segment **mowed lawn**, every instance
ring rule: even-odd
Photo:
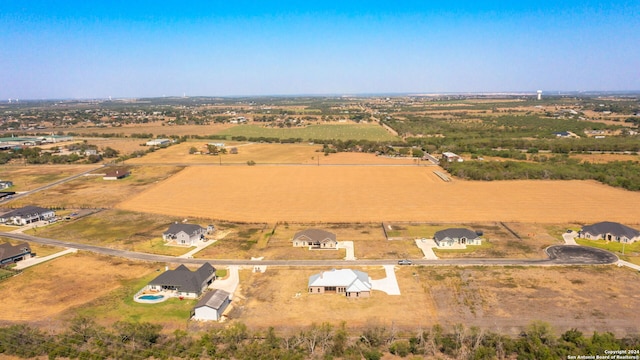
[[[323,124],[321,125],[311,125],[306,127],[282,128],[267,128],[257,125],[241,125],[229,128],[219,132],[217,135],[253,137],[270,137],[282,139],[295,138],[300,138],[306,141],[315,139],[322,140],[356,140],[389,141],[398,140],[399,138],[393,135],[380,126],[375,124]]]
[[[432,173],[438,167],[398,166],[235,166],[209,167],[195,166],[188,168],[153,187],[117,205],[121,209],[179,216],[194,217],[241,222],[352,222],[412,221],[429,222],[463,222],[583,223],[607,220],[633,225],[638,222],[637,205],[640,201],[640,192],[632,192],[606,186],[593,181],[539,181],[535,180],[486,182],[460,181],[444,182]],[[606,208],[606,212],[597,210]]]

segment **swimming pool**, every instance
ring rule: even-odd
[[[158,303],[167,300],[167,296],[160,294],[144,294],[146,295],[142,295],[134,297],[134,301],[141,303]]]

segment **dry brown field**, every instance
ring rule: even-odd
[[[594,331],[611,331],[617,334],[638,333],[636,309],[640,306],[640,296],[635,289],[640,278],[637,272],[612,266],[602,267],[558,267],[530,268],[508,267],[404,267],[395,269],[402,296],[391,296],[379,291],[373,291],[371,298],[351,299],[335,294],[307,294],[307,284],[309,276],[328,269],[269,268],[263,273],[241,272],[241,294],[234,299],[231,318],[244,322],[248,327],[258,329],[273,326],[279,329],[309,326],[314,323],[328,322],[338,326],[343,320],[351,329],[374,325],[414,330],[440,324],[447,328],[460,324],[516,335],[532,322],[538,320],[551,323],[557,331],[565,331],[575,327],[587,333]],[[379,268],[363,268],[374,279],[385,277]],[[325,309],[318,312],[310,309]]]
[[[337,153],[326,156],[321,151],[322,145],[297,144],[238,143],[229,141],[211,140],[213,141],[190,141],[159,150],[139,158],[129,159],[125,163],[138,165],[151,164],[189,164],[196,165],[211,164],[215,165],[224,164],[245,164],[249,161],[253,161],[259,164],[304,164],[308,165],[347,164],[392,164],[404,165],[420,163],[426,163],[412,158],[393,158],[381,157],[365,153]],[[215,156],[204,154],[189,154],[189,148],[194,147],[200,151],[206,151],[208,142],[224,142],[228,148],[236,147],[239,154],[226,154]]]
[[[62,313],[77,306],[89,303],[120,287],[123,281],[139,278],[149,274],[156,269],[157,265],[130,262],[122,259],[80,253],[67,255],[45,263],[26,269],[22,274],[3,281],[0,287],[0,296],[3,300],[0,304],[0,323],[8,323],[22,321],[40,323],[44,325],[56,320]]]
[[[46,207],[87,208],[109,208],[129,198],[180,171],[182,167],[164,166],[146,166],[133,168],[130,176],[120,180],[103,180],[101,174],[105,174],[105,169],[96,170],[94,175],[80,177],[73,180],[10,202],[5,206],[14,207],[29,205],[36,205]],[[50,169],[46,166],[34,167],[32,172],[24,177],[28,179],[37,179],[46,175],[47,182],[51,182],[54,177],[58,178],[56,174],[49,174]],[[42,169],[44,173],[38,173],[37,169]],[[43,180],[40,185],[45,185]]]
[[[225,220],[273,223],[282,221],[295,222],[370,222],[393,221],[448,222],[480,222],[581,223],[607,220],[625,223],[630,225],[638,223],[640,193],[609,187],[593,181],[518,181],[476,182],[455,180],[445,183],[432,173],[438,167],[336,166],[225,166],[219,167],[189,167],[174,176],[121,203],[117,207],[134,211]]]
[[[616,161],[640,161],[640,155],[624,154],[573,154],[569,157],[583,161],[587,161],[593,163],[604,163]]]
[[[147,146],[142,146],[140,145],[146,143],[146,139],[118,138],[85,138],[87,139],[80,138],[80,140],[86,140],[88,144],[97,146],[101,150],[109,147],[118,151],[121,155],[125,155],[130,154],[135,151],[142,150],[147,150]]]
[[[73,132],[79,134],[122,134],[126,136],[133,134],[146,134],[150,133],[155,136],[166,135],[175,135],[179,136],[190,135],[211,135],[235,125],[229,124],[192,125],[163,125],[159,122],[150,124],[136,124],[124,125],[120,127],[104,127],[53,128],[52,131],[56,131]],[[141,142],[145,142],[145,139],[137,139]]]
[[[10,190],[13,191],[28,191],[48,184],[55,181],[98,167],[98,165],[12,165],[2,165],[0,168],[0,179],[13,181],[14,185]]]

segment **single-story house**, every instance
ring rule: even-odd
[[[0,181],[0,189],[5,189],[9,188],[13,186],[13,182],[11,181]]]
[[[452,152],[446,152],[442,153],[442,159],[448,162],[463,162],[463,158],[456,154]]]
[[[213,225],[209,225],[206,229],[197,224],[192,224],[172,223],[168,230],[163,233],[163,239],[166,241],[174,241],[178,244],[183,245],[193,246],[200,240],[204,239],[205,234],[211,234],[214,230]]]
[[[586,226],[585,226],[578,232],[578,237],[593,240],[603,239],[609,241],[615,241],[625,243],[631,243],[636,241],[640,241],[640,231],[616,222],[601,222]]]
[[[336,249],[338,243],[336,239],[336,234],[324,230],[318,229],[307,229],[296,233],[293,238],[293,247],[308,247],[316,249]]]
[[[481,239],[477,233],[471,230],[463,228],[450,228],[443,230],[437,231],[434,235],[434,239],[438,247],[439,246],[453,246],[454,244],[463,245],[481,245]]]
[[[130,175],[130,171],[128,169],[118,168],[107,171],[107,173],[103,176],[103,180],[116,180],[124,178]]]
[[[344,269],[338,270],[335,269],[310,276],[308,283],[308,292],[311,294],[322,294],[328,292],[334,292],[339,294],[343,294],[348,297],[369,297],[372,287],[370,279],[367,273],[360,271],[348,269]]]
[[[157,139],[151,140],[146,142],[146,146],[161,146],[168,145],[172,142],[171,141],[170,139],[159,138],[161,139]]]
[[[28,243],[25,242],[14,245],[7,243],[0,244],[0,266],[5,266],[32,257],[31,249]]]
[[[0,223],[19,225],[26,225],[35,222],[43,220],[47,220],[55,217],[55,212],[52,210],[39,207],[35,206],[27,206],[11,211],[0,216]]]
[[[207,321],[219,321],[225,310],[231,302],[229,293],[221,289],[217,289],[205,294],[198,302],[195,306],[192,313],[192,317],[194,320]]]
[[[204,263],[200,268],[194,271],[189,270],[185,265],[180,265],[174,270],[167,270],[147,284],[147,290],[154,291],[163,291],[171,293],[176,297],[195,298],[199,297],[202,293],[215,279],[215,269],[210,263]]]

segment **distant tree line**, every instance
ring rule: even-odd
[[[420,357],[458,359],[530,359],[534,360],[566,359],[568,355],[604,355],[606,350],[638,349],[640,345],[640,336],[636,335],[620,338],[609,332],[597,332],[587,335],[576,329],[568,330],[559,336],[555,335],[550,325],[542,322],[534,322],[515,338],[474,327],[468,328],[458,324],[448,331],[437,325],[427,329],[419,329],[409,332],[377,325],[370,326],[358,333],[351,332],[343,325],[335,326],[328,323],[315,324],[305,328],[279,333],[273,328],[263,331],[251,331],[244,324],[236,322],[226,326],[196,333],[177,330],[170,334],[163,333],[160,325],[148,323],[116,322],[112,327],[106,328],[85,317],[75,317],[62,332],[53,334],[25,324],[12,325],[0,328],[0,354],[25,358],[46,356],[50,359],[102,359],[106,358],[123,359],[270,359],[361,359],[376,360],[389,353],[401,357]]]
[[[463,179],[492,181],[493,180],[537,179],[560,180],[585,180],[589,179],[598,181],[608,185],[634,191],[640,191],[640,161],[617,161],[605,163],[597,163],[583,162],[563,156],[546,157],[545,155],[537,155],[532,158],[537,162],[501,161],[486,161],[444,162],[440,164],[452,175]]]

